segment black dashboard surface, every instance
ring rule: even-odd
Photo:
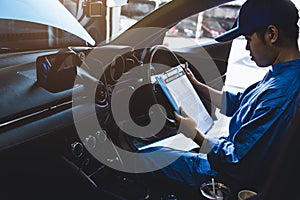
[[[62,100],[67,98],[71,95],[71,91],[64,91],[57,93],[52,93],[42,88],[37,85],[35,80],[35,76],[31,77],[29,76],[35,75],[35,66],[32,64],[24,68],[22,65],[22,70],[16,69],[5,69],[0,71],[1,75],[0,83],[1,87],[0,90],[1,98],[0,111],[0,123],[3,123],[14,118],[23,116],[32,112],[38,111],[48,106],[52,103],[53,105]]]

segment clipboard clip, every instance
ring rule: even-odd
[[[177,66],[173,68],[172,68],[169,70],[163,73],[164,77],[165,76],[164,80],[167,84],[168,83],[184,75],[185,75],[185,74],[182,68],[180,67],[182,66]]]

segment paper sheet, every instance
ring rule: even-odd
[[[183,70],[179,65],[176,69],[176,75],[174,74],[174,70],[165,73],[160,76],[164,82],[165,86],[172,97],[173,98],[168,100],[172,101],[173,99],[177,106],[177,107],[182,106],[187,115],[194,119],[197,125],[198,130],[202,133],[206,134],[213,124],[213,120],[207,111],[202,102]]]

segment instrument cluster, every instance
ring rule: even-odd
[[[123,55],[117,55],[113,58],[111,62],[105,69],[103,75],[100,79],[97,85],[96,89],[95,102],[100,106],[105,107],[109,105],[114,88],[118,85],[123,84],[124,80],[123,80],[122,76],[126,77],[130,72],[131,69],[139,65],[140,65],[140,63],[138,59],[134,56],[132,52],[130,52]]]

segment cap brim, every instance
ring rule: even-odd
[[[219,42],[224,42],[232,40],[240,36],[241,35],[242,35],[241,31],[240,31],[239,27],[236,27],[216,37],[215,40]]]

